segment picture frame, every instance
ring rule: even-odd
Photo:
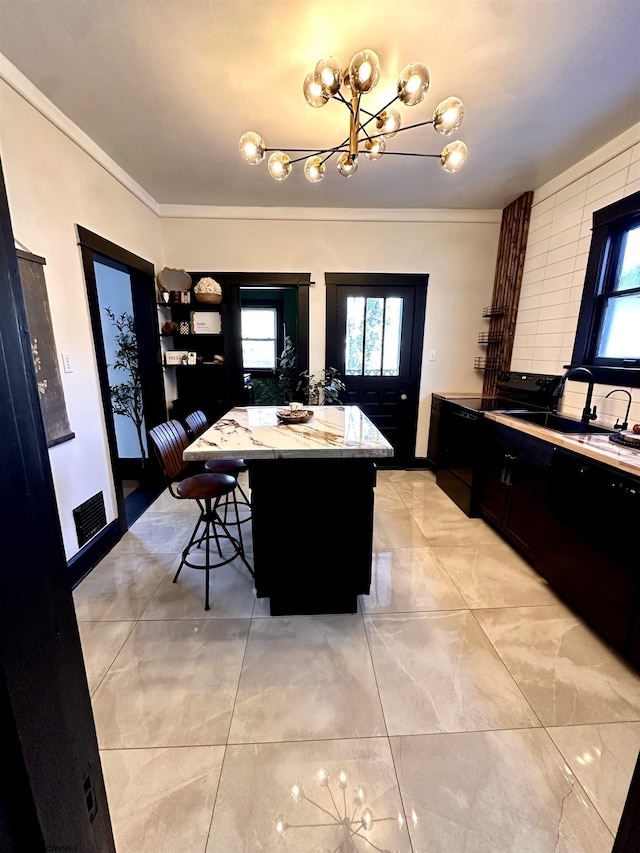
[[[174,366],[188,363],[189,354],[188,351],[178,350],[170,350],[165,353],[165,364],[168,366]]]
[[[221,334],[221,316],[219,312],[205,312],[191,311],[191,328],[193,334],[208,334],[210,335]]]

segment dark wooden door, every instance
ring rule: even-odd
[[[336,368],[342,375],[346,388],[341,397],[345,404],[359,406],[394,447],[394,457],[383,461],[391,467],[409,467],[414,464],[427,283],[427,275],[355,274],[327,274],[327,317],[326,366]]]
[[[101,764],[73,601],[68,577],[24,303],[2,171],[0,163],[0,393],[1,466],[3,477],[0,504],[2,523],[2,560],[0,564],[0,728],[2,740],[0,764],[0,850],[36,853],[57,850],[72,850],[84,853],[115,853]]]

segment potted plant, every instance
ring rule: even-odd
[[[117,316],[110,307],[105,307],[105,311],[116,331],[114,340],[116,345],[115,361],[112,366],[114,370],[122,371],[126,378],[122,382],[109,386],[113,413],[129,418],[133,423],[136,430],[143,467],[146,459],[146,454],[143,439],[144,417],[141,381],[139,366],[137,340],[134,325],[134,319],[131,314],[124,312]]]
[[[302,383],[307,392],[308,402],[311,405],[337,405],[341,403],[339,395],[341,391],[345,391],[345,385],[341,378],[337,369],[333,367],[324,368],[318,379],[315,374],[309,374],[307,370],[300,374]]]
[[[286,404],[290,403],[300,389],[301,385],[297,368],[298,361],[295,348],[290,337],[286,336],[284,348],[278,360],[278,365],[274,370],[282,402]]]

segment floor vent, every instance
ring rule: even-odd
[[[106,525],[106,517],[103,492],[100,492],[90,498],[73,510],[73,514],[76,527],[78,542],[80,547],[84,546],[90,539]]]

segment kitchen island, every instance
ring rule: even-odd
[[[248,465],[252,502],[253,559],[257,597],[269,597],[272,615],[357,612],[357,595],[370,593],[374,495],[376,480],[376,458],[393,456],[393,448],[358,406],[309,407],[314,415],[308,422],[292,425],[279,422],[276,407],[255,406],[232,409],[183,452],[185,461],[243,458]]]

